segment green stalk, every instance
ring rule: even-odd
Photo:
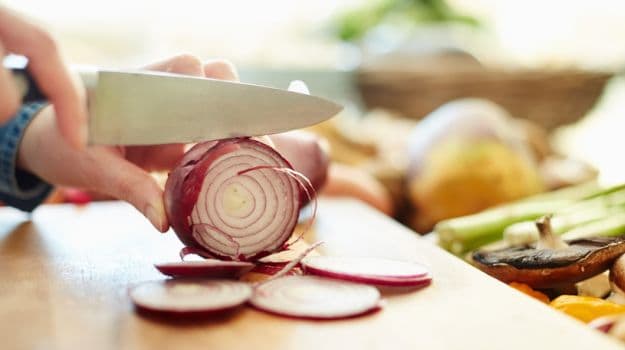
[[[625,213],[618,213],[605,218],[595,221],[573,228],[562,235],[563,239],[568,240],[593,237],[601,236],[602,237],[613,237],[625,234]]]
[[[616,191],[605,194],[601,196],[581,201],[557,211],[551,221],[552,228],[554,233],[560,235],[578,226],[611,216],[611,215],[625,212],[625,189],[621,189]],[[539,233],[533,221],[523,221],[511,225],[505,228],[503,232],[503,239],[510,245],[517,245],[533,243],[538,240]]]
[[[625,214],[625,207],[621,206],[616,206],[612,207],[597,207],[554,215],[551,221],[552,232],[557,235],[561,235],[570,230],[596,221],[608,218],[616,214]],[[537,241],[539,237],[539,233],[534,221],[525,221],[513,224],[505,228],[503,232],[503,239],[509,245],[516,245],[529,244]]]
[[[575,186],[571,186],[548,192],[533,195],[523,199],[520,201],[529,202],[551,200],[558,200],[563,199],[577,201],[603,194],[606,190],[613,189],[613,187],[609,187],[601,186],[597,181],[593,180]]]
[[[603,187],[595,182],[591,182],[531,197],[520,201],[497,207],[475,214],[442,221],[436,225],[435,230],[439,237],[439,245],[455,254],[461,254],[480,247],[484,245],[501,239],[505,228],[515,223],[534,219],[547,214],[563,211],[570,206],[572,211],[604,205],[606,203],[625,201],[625,184],[607,187]]]
[[[559,212],[563,213],[572,213],[579,212],[587,210],[599,209],[603,209],[620,206],[625,206],[625,189],[619,189],[609,192],[605,192],[601,195],[592,197],[578,202],[568,207],[564,208]]]
[[[480,247],[481,246],[500,239],[503,231],[507,226],[520,221],[532,220],[561,208],[572,204],[573,202],[569,200],[557,200],[553,201],[520,202],[491,209],[485,211],[477,214],[441,221],[436,225],[435,230],[439,236],[439,242],[441,246],[455,254],[460,254]]]

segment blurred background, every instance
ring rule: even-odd
[[[562,0],[541,1],[485,0],[348,0],[326,1],[286,0],[244,1],[163,1],[136,1],[8,0],[4,4],[30,16],[54,32],[71,62],[109,67],[134,67],[185,51],[204,58],[221,57],[235,62],[244,81],[284,87],[291,79],[304,79],[314,93],[340,101],[348,107],[336,119],[310,129],[328,140],[333,160],[345,167],[336,171],[347,181],[360,179],[353,192],[422,232],[427,232],[439,219],[466,214],[521,197],[597,178],[607,182],[625,181],[625,165],[621,165],[621,152],[625,147],[625,82],[622,75],[625,64],[625,2],[605,0],[588,1]]]

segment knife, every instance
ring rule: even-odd
[[[257,85],[149,71],[89,69],[81,68],[78,72],[88,92],[89,114],[89,144],[140,145],[175,143],[186,143],[234,137],[273,134],[316,124],[335,116],[343,107],[326,99],[301,93]],[[27,62],[18,63],[5,61],[5,67],[9,68],[16,80],[24,102],[45,99],[32,78],[28,73]]]

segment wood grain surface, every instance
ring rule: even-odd
[[[325,240],[323,254],[380,256],[419,261],[431,267],[435,282],[428,288],[412,293],[393,293],[385,295],[386,304],[381,312],[357,319],[324,322],[294,320],[267,315],[247,307],[229,316],[197,323],[171,323],[141,317],[134,312],[127,296],[128,287],[137,282],[164,278],[151,266],[154,262],[176,260],[180,244],[172,233],[159,234],[130,206],[117,202],[91,204],[83,208],[64,205],[42,206],[31,217],[9,208],[0,208],[0,349],[259,349],[568,349],[621,349],[620,344],[494,280],[415,235],[408,230],[365,206],[354,201],[321,200],[313,240]]]

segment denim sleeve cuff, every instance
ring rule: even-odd
[[[47,104],[43,102],[28,103],[23,105],[14,118],[9,121],[4,125],[0,127],[0,200],[6,204],[25,211],[31,211],[41,203],[48,196],[52,189],[51,185],[44,182],[35,175],[17,168],[17,164],[18,147],[25,131],[30,122]]]

